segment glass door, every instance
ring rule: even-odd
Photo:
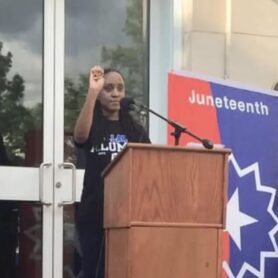
[[[72,137],[73,126],[87,93],[88,73],[91,66],[95,64],[119,69],[125,77],[128,95],[148,104],[148,1],[130,0],[111,1],[105,0],[82,1],[46,0],[0,0],[0,171],[0,278],[21,278],[78,277],[82,258],[75,229],[75,211],[81,196],[84,162],[82,151],[74,148]],[[148,123],[145,117],[138,118],[144,124]]]
[[[55,155],[60,154],[56,163],[63,161],[73,163],[76,167],[76,179],[75,204],[64,206],[63,211],[63,219],[59,212],[55,216],[54,232],[55,242],[54,249],[59,259],[63,251],[63,264],[58,263],[55,273],[63,272],[63,277],[81,277],[81,268],[82,258],[75,226],[75,216],[82,190],[82,183],[85,163],[82,150],[74,148],[72,134],[75,122],[87,95],[89,70],[94,65],[100,65],[105,68],[114,68],[120,71],[125,78],[126,91],[128,96],[148,104],[148,28],[149,0],[120,0],[116,1],[106,0],[69,0],[65,1],[57,0],[56,13],[57,35],[55,50],[57,54],[55,62],[56,78],[57,82],[55,91],[64,92],[63,96],[59,93],[55,97],[58,104],[57,109],[63,105],[64,111],[58,110],[55,114],[60,113],[58,117],[64,116],[63,130],[59,129],[59,134],[57,138],[63,137],[63,148],[57,147]],[[65,198],[70,199],[71,192],[55,191],[55,198]],[[133,115],[147,128],[147,120],[145,115]],[[60,240],[63,240],[63,248],[60,248]],[[71,184],[69,179],[65,184]],[[54,263],[59,260],[55,258]]]
[[[0,136],[0,278],[36,278],[63,277],[62,272],[63,258],[62,254],[63,224],[63,208],[75,201],[76,176],[75,167],[71,162],[64,163],[63,78],[63,57],[64,53],[63,40],[59,36],[63,31],[63,22],[59,16],[63,14],[63,1],[57,0],[26,0],[22,1],[10,0],[0,0]]]
[[[52,277],[53,267],[52,253],[53,229],[53,171],[54,167],[53,150],[53,140],[54,136],[53,125],[53,63],[54,51],[53,44],[54,40],[51,35],[53,25],[52,12],[53,5],[52,1],[28,0],[23,1],[9,0],[0,0],[0,127],[0,245],[0,277],[8,278],[21,277]],[[44,46],[43,41],[48,41]]]
[[[21,278],[78,277],[82,260],[75,228],[75,214],[81,196],[85,162],[82,151],[74,147],[72,136],[74,124],[86,96],[89,70],[92,65],[99,64],[106,68],[116,68],[124,74],[128,96],[149,104],[149,86],[155,94],[162,91],[153,87],[153,80],[149,85],[149,69],[160,67],[158,62],[149,66],[149,32],[156,41],[155,31],[149,28],[150,0],[140,0],[66,0],[0,0],[0,226],[0,278]],[[154,18],[159,18],[160,6],[169,7],[155,0]],[[139,115],[137,119],[148,129],[148,120],[145,115]]]
[[[77,242],[74,223],[75,205],[79,199],[82,188],[82,183],[84,170],[76,171],[75,162],[75,150],[73,142],[73,128],[67,128],[66,123],[64,119],[64,115],[67,111],[64,106],[66,99],[64,96],[64,43],[65,0],[55,0],[54,3],[54,84],[54,119],[53,123],[54,135],[53,150],[54,176],[53,178],[54,182],[53,193],[54,191],[53,210],[53,276],[55,278],[78,277],[74,274],[75,264],[75,251],[74,247]],[[71,115],[73,124],[75,120],[75,115]]]

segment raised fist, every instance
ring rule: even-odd
[[[93,92],[99,94],[103,87],[104,83],[104,72],[103,68],[97,65],[95,66],[94,66],[90,69],[89,84],[89,88],[93,90]]]

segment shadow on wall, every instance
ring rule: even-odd
[[[274,84],[274,85],[272,89],[276,91],[278,91],[278,82],[277,82],[275,83]]]

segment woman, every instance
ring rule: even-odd
[[[104,278],[104,244],[103,221],[103,181],[100,174],[117,153],[123,149],[127,142],[136,142],[149,143],[150,141],[143,127],[136,123],[132,118],[127,111],[121,110],[120,101],[125,95],[125,86],[123,77],[120,72],[112,69],[103,70],[100,66],[95,66],[90,70],[89,85],[88,93],[84,104],[76,123],[74,134],[74,139],[77,145],[83,147],[86,154],[86,165],[83,190],[82,196],[77,218],[77,225],[82,255],[82,272],[84,278]]]

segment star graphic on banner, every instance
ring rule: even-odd
[[[239,249],[241,250],[241,228],[244,226],[252,224],[258,221],[258,220],[248,215],[241,212],[239,208],[239,197],[238,188],[237,188],[227,204],[227,218],[226,229],[229,233],[231,237]]]
[[[233,154],[231,154],[229,158],[229,162],[231,163],[235,170],[239,178],[243,177],[250,174],[254,175],[255,181],[254,185],[257,192],[263,192],[269,194],[269,201],[267,207],[267,212],[272,218],[275,222],[271,229],[267,231],[268,238],[272,244],[273,250],[268,251],[266,250],[261,250],[259,255],[260,259],[260,264],[258,268],[255,267],[246,261],[243,261],[241,267],[237,273],[233,273],[233,271],[230,267],[228,261],[223,261],[223,267],[228,277],[229,278],[243,278],[247,275],[252,273],[254,277],[263,278],[265,277],[265,262],[266,258],[278,258],[278,246],[274,236],[278,234],[278,218],[273,209],[275,201],[276,195],[276,191],[273,187],[267,186],[262,184],[261,179],[260,172],[259,163],[257,162],[245,168],[241,168],[237,162]],[[241,245],[241,241],[240,232],[241,228],[252,223],[254,224],[256,219],[249,216],[241,212],[239,209],[238,188],[237,188],[229,201],[227,205],[227,225],[226,227],[231,237],[236,244],[240,249]],[[236,219],[238,223],[236,227],[230,218],[230,217]],[[237,219],[238,217],[242,220]]]

